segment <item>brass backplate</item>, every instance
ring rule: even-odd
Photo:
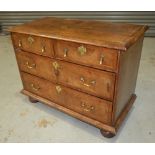
[[[83,45],[78,47],[78,52],[81,56],[85,55],[87,51],[86,48],[87,47],[84,47]]]

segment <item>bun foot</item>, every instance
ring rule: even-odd
[[[108,131],[106,131],[102,129],[100,129],[101,134],[105,137],[107,138],[111,138],[115,136],[115,134]]]
[[[29,101],[32,103],[37,103],[38,101],[31,97],[29,97]]]

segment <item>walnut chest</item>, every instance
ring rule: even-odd
[[[104,22],[72,19],[53,18],[45,18],[11,28],[11,35],[23,86],[22,93],[28,96],[31,102],[35,102],[39,101],[64,112],[83,121],[93,125],[100,129],[101,133],[106,137],[113,137],[116,133],[122,122],[126,116],[136,98],[135,91],[136,82],[140,59],[144,34],[148,26]]]

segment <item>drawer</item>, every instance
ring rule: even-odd
[[[93,96],[88,95],[72,89],[63,86],[52,84],[54,83],[39,78],[26,73],[22,73],[22,77],[23,81],[24,89],[39,96],[43,97],[50,100],[67,108],[72,110],[89,117],[104,123],[109,124],[111,123],[111,117],[112,107],[112,103],[108,101],[97,98]]]
[[[52,63],[54,62],[53,59],[52,59],[45,57],[33,54],[28,52],[24,52],[24,51],[19,50],[15,52],[17,53],[16,54],[18,63],[20,70],[21,70],[28,73],[38,76],[39,76],[46,79],[54,81],[56,80],[56,77],[52,67]]]
[[[115,73],[112,73],[95,69],[87,67],[74,64],[62,61],[54,61],[54,65],[53,67],[57,66],[55,73],[56,73],[57,79],[60,83],[87,93],[109,100],[113,100],[114,89],[115,79]]]
[[[96,96],[112,101],[113,99],[114,88],[115,78],[115,74],[113,73],[103,71],[87,67],[69,63],[68,62],[60,61],[40,56],[21,51],[18,51],[16,55],[17,55],[18,63],[21,70],[28,73],[41,77],[45,78],[45,79],[65,85]]]
[[[54,42],[50,39],[44,37],[40,37],[31,35],[15,33],[13,33],[12,36],[13,41],[15,48],[19,48],[26,51],[41,55],[45,56],[52,57],[54,56],[53,43]]]
[[[96,68],[103,69],[101,70],[113,71],[115,72],[117,68],[117,50],[110,49],[106,48],[99,47],[85,44],[73,43],[74,42],[61,41],[57,41],[55,45],[54,46],[56,54],[56,57],[59,59],[73,62],[79,64],[89,66]]]

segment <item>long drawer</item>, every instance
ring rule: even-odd
[[[17,57],[19,64],[19,66],[21,70],[46,79],[55,82],[65,85],[90,94],[93,95],[110,100],[111,102],[113,99],[114,88],[115,78],[115,74],[113,73],[98,70],[91,68],[78,65],[69,63],[68,62],[60,61],[28,53],[20,51],[21,52],[17,52]]]
[[[21,73],[21,74],[23,81],[24,89],[39,96],[43,97],[50,100],[67,108],[72,110],[89,117],[104,123],[109,124],[111,123],[111,117],[112,107],[112,103],[108,101],[80,92],[63,86],[54,84],[54,83],[48,81],[31,75],[27,73]]]
[[[20,70],[24,71],[28,73],[30,73],[37,76],[44,78],[48,80],[56,81],[56,77],[54,73],[54,70],[52,66],[52,62],[54,62],[53,59],[48,58],[46,57],[40,56],[26,52],[22,51],[23,50],[19,50],[17,51],[16,52],[17,59],[19,66]]]

